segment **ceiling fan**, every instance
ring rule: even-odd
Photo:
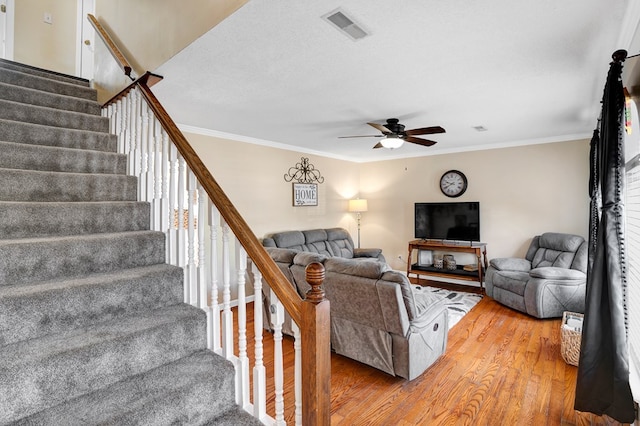
[[[435,126],[408,130],[404,131],[405,127],[397,118],[391,118],[386,120],[386,124],[370,123],[366,123],[378,130],[383,134],[379,135],[347,136],[343,136],[339,138],[375,137],[382,137],[383,139],[372,148],[383,148],[393,149],[402,146],[404,141],[424,146],[432,146],[438,142],[415,137],[415,135],[425,135],[430,134],[445,133],[445,129],[439,126]]]

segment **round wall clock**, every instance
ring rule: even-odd
[[[461,172],[457,170],[449,170],[443,174],[440,180],[440,188],[443,194],[449,197],[459,197],[466,191],[468,182],[466,176]]]

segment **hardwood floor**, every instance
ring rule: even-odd
[[[446,353],[420,377],[410,382],[390,375],[337,354],[332,354],[331,405],[332,425],[576,425],[620,425],[609,418],[578,412],[573,409],[577,368],[563,362],[560,352],[560,320],[539,320],[509,309],[486,297],[450,331]],[[293,339],[284,338],[285,366],[285,388],[293,389]],[[272,335],[264,332],[265,363],[268,375],[272,374]],[[288,424],[293,424],[293,408],[292,389],[285,392],[285,418]],[[268,412],[274,413],[273,383],[268,383]],[[253,324],[248,324],[249,330],[253,331]]]

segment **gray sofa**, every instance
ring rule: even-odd
[[[587,243],[582,237],[577,235],[549,232],[533,238],[524,259],[520,258],[495,258],[490,261],[485,276],[485,284],[486,294],[505,305],[538,318],[547,318],[562,317],[564,311],[569,311],[583,313],[585,308],[587,253]]]
[[[446,348],[448,329],[448,315],[443,299],[431,293],[414,291],[405,275],[391,270],[386,263],[375,261],[366,262],[338,257],[330,257],[317,253],[270,247],[266,249],[303,298],[310,288],[305,279],[305,267],[312,262],[322,262],[325,268],[324,289],[331,308],[331,345],[333,351],[371,366],[390,374],[411,380],[419,376],[443,354]],[[265,285],[265,311],[269,322],[269,288]],[[283,331],[291,334],[291,319],[287,315]]]
[[[318,253],[330,257],[354,258],[359,259],[376,259],[382,262],[386,262],[381,250],[377,248],[354,248],[354,243],[348,231],[342,228],[330,228],[328,229],[318,229],[299,231],[296,230],[280,232],[269,235],[262,240],[263,246],[268,247],[273,247]]]

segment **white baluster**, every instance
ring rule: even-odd
[[[151,208],[152,221],[154,225],[153,229],[159,231],[165,231],[162,225],[161,202],[163,195],[163,177],[164,165],[167,159],[163,154],[163,143],[162,139],[163,135],[161,125],[158,120],[153,117],[152,122],[154,136],[153,137],[154,144],[153,155],[154,185],[153,183],[154,193]]]
[[[178,235],[179,219],[175,216],[178,209],[177,193],[178,183],[178,167],[177,150],[173,144],[169,142],[170,159],[169,166],[169,181],[168,216],[169,224],[167,255],[168,263],[175,265],[179,265],[178,258]]]
[[[206,206],[208,199],[206,192],[202,186],[198,184],[198,210],[196,227],[197,229],[197,246],[198,250],[197,263],[197,283],[199,287],[198,295],[199,307],[205,310],[205,311],[209,309],[206,274],[205,241]]]
[[[154,133],[155,121],[154,117],[146,102],[143,102],[143,106],[145,110],[146,117],[148,118],[146,125],[148,133],[147,140],[147,152],[146,156],[147,168],[146,178],[147,182],[146,188],[147,196],[147,201],[152,202],[155,194],[154,190],[155,180],[155,172],[157,157],[156,151],[157,145],[155,135]]]
[[[118,111],[119,111],[117,123],[118,123],[118,144],[119,148],[118,151],[119,153],[128,154],[128,140],[127,142],[128,133],[126,127],[126,118],[128,102],[128,97],[126,97],[117,101]],[[127,158],[127,175],[129,172],[129,158]]]
[[[155,167],[157,159],[156,150],[156,142],[154,132],[154,128],[155,120],[146,102],[143,102],[143,106],[147,120],[146,125],[143,119],[143,127],[147,127],[147,137],[146,141],[147,151],[145,161],[147,165],[146,170],[146,199],[149,203],[153,202],[155,194],[154,190],[155,180]],[[153,215],[151,212],[152,230],[154,225],[153,220]]]
[[[285,425],[284,414],[283,368],[282,329],[282,325],[284,321],[284,308],[273,290],[270,290],[270,297],[271,303],[270,307],[274,346],[274,379],[275,389],[274,393],[275,397],[275,425]]]
[[[148,107],[141,97],[139,95],[138,102],[139,116],[137,120],[137,126],[139,130],[140,151],[140,169],[138,181],[138,189],[139,199],[142,201],[150,201],[150,195],[148,192],[148,177],[149,163],[148,159],[149,151],[149,124]]]
[[[131,90],[126,98],[127,104],[125,121],[126,137],[127,151],[129,162],[128,173],[126,174],[132,175],[136,174],[135,142],[135,119],[133,116],[135,110],[134,106],[135,90]]]
[[[177,203],[178,218],[176,247],[177,251],[177,258],[178,266],[184,268],[184,283],[183,287],[184,293],[184,303],[190,303],[190,282],[188,272],[186,266],[186,259],[187,239],[186,230],[184,225],[185,203],[185,194],[187,189],[186,165],[182,156],[178,153],[178,172],[177,195],[178,202]]]
[[[217,233],[220,216],[217,210],[210,199],[208,205],[209,212],[208,217],[210,229],[210,258],[209,262],[211,309],[210,327],[212,331],[209,337],[211,340],[208,348],[219,354],[222,354],[221,341],[220,307],[218,293],[218,250]]]
[[[238,276],[237,275],[238,293],[237,297],[238,303],[238,364],[236,368],[236,387],[237,403],[243,408],[248,406],[250,402],[249,381],[249,360],[247,354],[246,315],[246,275],[247,253],[236,238],[236,257]]]
[[[162,160],[161,177],[160,179],[162,183],[161,192],[161,199],[159,203],[160,225],[163,232],[169,233],[170,221],[173,214],[170,199],[169,191],[171,163],[169,152],[171,143],[167,134],[164,129],[160,129],[162,149],[161,160]],[[157,127],[160,127],[159,122]]]
[[[224,357],[230,360],[233,358],[233,313],[230,304],[230,248],[229,239],[230,229],[226,222],[223,222],[222,229],[222,262],[223,284],[223,302],[222,325],[222,349]]]
[[[115,129],[115,122],[114,118],[115,104],[111,102],[105,109],[104,106],[101,110],[101,116],[109,119],[109,133],[114,134],[116,134]]]
[[[196,261],[195,246],[196,242],[195,225],[196,197],[197,197],[195,176],[191,170],[187,170],[187,193],[188,197],[186,214],[187,212],[187,229],[188,227],[187,238],[188,255],[186,271],[188,277],[189,297],[189,303],[194,306],[198,306],[197,279]]]
[[[117,108],[118,103],[117,102],[109,105],[109,109],[108,113],[111,121],[110,124],[110,133],[113,134],[117,135],[118,133],[117,129],[118,119],[118,106]]]
[[[294,393],[295,415],[295,424],[298,426],[302,426],[302,367],[301,344],[301,336],[299,326],[292,320],[292,328],[294,335]]]
[[[255,336],[254,351],[255,362],[253,370],[253,416],[261,420],[266,414],[266,370],[263,361],[263,315],[262,292],[262,275],[253,261],[252,263],[252,270],[254,277],[254,332]]]
[[[141,132],[142,125],[141,106],[141,96],[138,89],[132,90],[133,100],[132,123],[133,133],[132,137],[135,149],[134,152],[134,175],[138,177],[138,186],[142,178],[143,171],[142,168],[142,138]],[[140,200],[141,195],[139,189],[138,196]]]

